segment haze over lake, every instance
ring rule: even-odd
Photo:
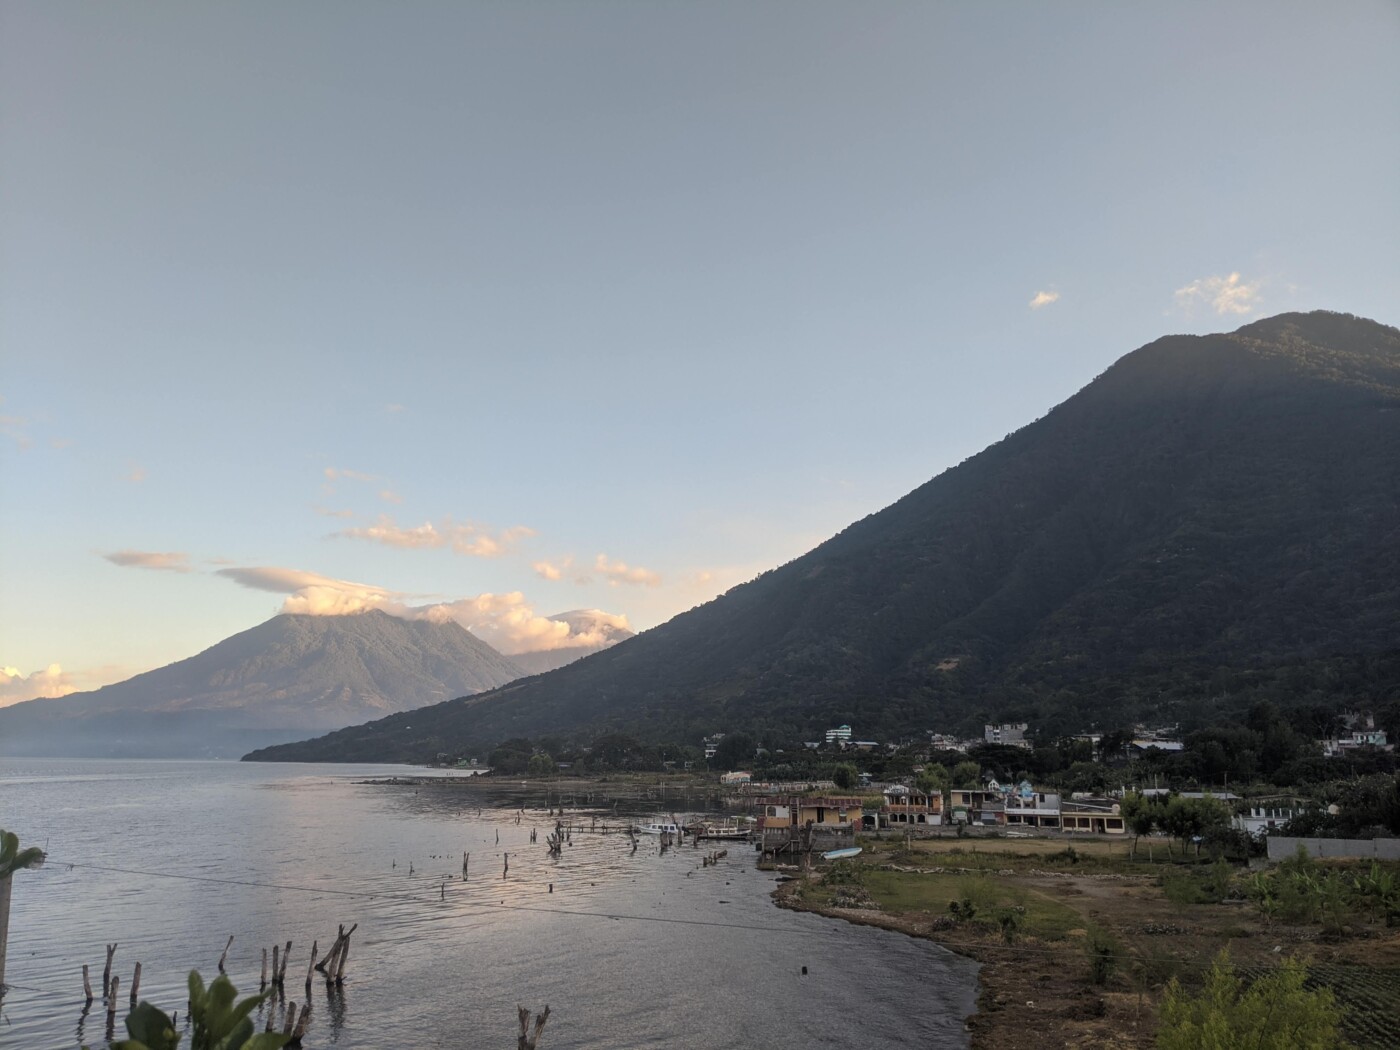
[[[315,981],[306,1047],[502,1047],[513,1045],[516,1003],[553,1010],[542,1044],[550,1047],[967,1046],[962,1019],[974,1009],[976,965],[928,942],[774,907],[768,898],[774,878],[754,870],[754,855],[741,846],[711,868],[689,847],[661,853],[646,839],[634,855],[624,835],[575,834],[557,862],[545,853],[545,795],[522,796],[519,782],[470,788],[359,783],[367,778],[419,772],[404,767],[21,759],[0,761],[0,824],[50,851],[46,867],[16,876],[8,971],[13,988],[0,1009],[0,1049],[53,1050],[104,1045],[106,1019],[99,1000],[84,1018],[80,967],[87,962],[99,986],[105,943],[119,943],[114,970],[122,979],[118,1039],[134,962],[142,961],[141,997],[185,1014],[184,975],[193,967],[212,979],[226,937],[234,934],[227,971],[241,992],[256,991],[262,947],[293,940],[286,995],[300,1004],[310,942],[325,950],[340,923],[358,922],[342,995]],[[621,818],[683,805],[685,799],[607,799],[594,787],[597,812]],[[469,879],[461,881],[462,852],[471,852]]]

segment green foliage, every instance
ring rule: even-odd
[[[532,776],[548,776],[556,771],[556,765],[553,758],[547,752],[537,752],[530,757],[528,763],[528,773]]]
[[[1096,986],[1106,985],[1116,971],[1118,962],[1118,949],[1112,940],[1102,933],[1095,933],[1086,940],[1086,948],[1089,958],[1091,980]]]
[[[853,763],[839,763],[832,772],[832,779],[836,786],[844,790],[852,790],[859,782],[859,771]]]
[[[942,795],[951,785],[951,778],[949,769],[941,764],[927,764],[916,780],[916,787],[925,794],[934,795]]]
[[[979,763],[972,761],[964,761],[956,764],[951,771],[952,786],[961,789],[975,789],[981,787],[980,777],[981,769]]]
[[[18,835],[12,832],[0,830],[0,881],[10,877],[17,871],[36,868],[42,865],[46,856],[43,850],[33,846],[20,850]]]
[[[198,971],[191,971],[189,978],[189,1005],[192,1028],[191,1050],[280,1050],[291,1038],[279,1032],[255,1033],[251,1013],[271,994],[271,990],[236,1002],[237,992],[230,980],[222,974],[206,988]],[[176,1050],[182,1037],[169,1016],[148,1002],[143,1001],[129,1013],[126,1022],[129,1039],[113,1044],[113,1050]]]
[[[1227,952],[1222,952],[1216,959],[1198,996],[1189,995],[1175,978],[1170,982],[1161,1009],[1157,1045],[1160,1050],[1331,1050],[1345,1046],[1340,1033],[1341,1012],[1332,993],[1325,989],[1310,991],[1305,988],[1307,973],[1302,964],[1293,958],[1246,987],[1231,965]]]

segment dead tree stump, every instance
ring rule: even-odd
[[[518,1050],[536,1050],[542,1032],[550,1014],[550,1009],[547,1004],[542,1013],[535,1015],[533,1032],[529,1031],[530,1011],[523,1006],[518,1005],[518,1017],[520,1029],[518,1040]]]
[[[234,939],[234,935],[230,935],[218,963],[218,971],[222,974],[226,972],[225,967],[228,951]]]
[[[111,973],[114,954],[118,946],[116,943],[106,945],[106,962],[103,973],[103,995],[105,999],[111,997],[111,985],[112,977]]]

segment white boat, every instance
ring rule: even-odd
[[[823,860],[835,860],[851,858],[857,856],[863,851],[863,847],[852,847],[827,851],[821,854]]]
[[[656,835],[669,834],[679,837],[681,830],[675,822],[650,822],[632,826],[635,833]]]

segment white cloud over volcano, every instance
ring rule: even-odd
[[[217,574],[249,588],[286,595],[281,612],[311,615],[345,615],[377,610],[406,619],[424,619],[433,622],[455,622],[507,655],[539,651],[602,645],[615,639],[615,630],[630,631],[626,615],[589,610],[567,614],[569,619],[540,616],[522,592],[486,593],[467,598],[415,606],[403,600],[410,595],[362,583],[340,580],[301,570],[276,567],[237,567],[217,570]]]

